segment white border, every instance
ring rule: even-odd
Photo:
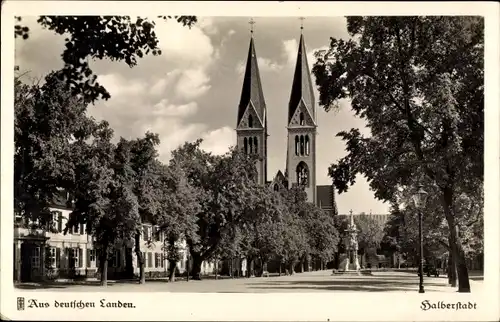
[[[463,321],[496,320],[500,317],[498,309],[499,271],[498,233],[500,208],[499,203],[499,96],[499,8],[498,4],[491,2],[291,2],[224,2],[222,11],[220,2],[145,2],[23,1],[8,1],[2,4],[2,25],[1,68],[2,72],[1,111],[1,211],[1,301],[0,312],[5,319],[42,320],[247,320],[379,320],[384,321],[419,320],[459,320]],[[135,15],[186,14],[201,16],[334,16],[357,15],[477,15],[485,16],[485,39],[486,45],[485,68],[485,122],[485,280],[483,293],[459,294],[452,293],[444,295],[427,293],[423,296],[416,293],[397,294],[383,293],[334,293],[268,294],[242,294],[118,293],[60,293],[42,292],[30,293],[29,297],[51,301],[55,299],[96,301],[100,299],[133,301],[138,309],[117,310],[113,309],[87,309],[83,311],[68,309],[41,309],[16,312],[16,296],[28,294],[13,288],[12,278],[13,274],[12,260],[13,220],[12,212],[13,196],[12,188],[13,172],[13,73],[14,59],[13,16],[52,14],[68,15],[97,14],[131,14]],[[469,311],[420,310],[420,302],[424,299],[449,302],[470,301],[478,303],[478,309]]]

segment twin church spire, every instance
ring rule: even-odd
[[[307,57],[304,37],[302,33],[303,27],[301,23],[301,32],[296,62],[288,108],[288,119],[287,123],[288,135],[286,170],[288,187],[298,184],[304,185],[310,202],[316,202],[315,163],[315,143],[316,127],[314,95]],[[258,154],[260,158],[257,164],[259,183],[267,184],[267,110],[259,70],[253,35],[253,21],[251,21],[251,36],[237,118],[237,145],[247,153]]]

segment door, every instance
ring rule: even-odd
[[[24,282],[28,282],[32,281],[31,270],[32,272],[31,262],[34,245],[32,244],[24,242],[21,245],[21,281]]]

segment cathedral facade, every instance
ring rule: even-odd
[[[268,120],[266,105],[258,65],[254,39],[252,34],[249,47],[240,100],[238,108],[236,129],[237,141],[237,147],[249,154],[256,154],[260,157],[257,166],[259,183],[269,185],[273,190],[288,189],[296,185],[304,186],[308,201],[335,215],[337,211],[334,194],[333,185],[316,185],[316,155],[317,151],[316,142],[317,128],[315,99],[309,66],[307,59],[304,35],[300,34],[300,37],[294,74],[291,83],[291,92],[288,105],[287,122],[287,142],[286,167],[284,172],[279,171],[269,180],[267,169],[267,158]]]

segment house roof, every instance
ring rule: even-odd
[[[334,187],[331,185],[319,185],[317,186],[316,195],[317,199],[316,201],[318,206],[323,209],[329,209],[333,210],[334,214],[337,214],[337,208],[334,195]]]

